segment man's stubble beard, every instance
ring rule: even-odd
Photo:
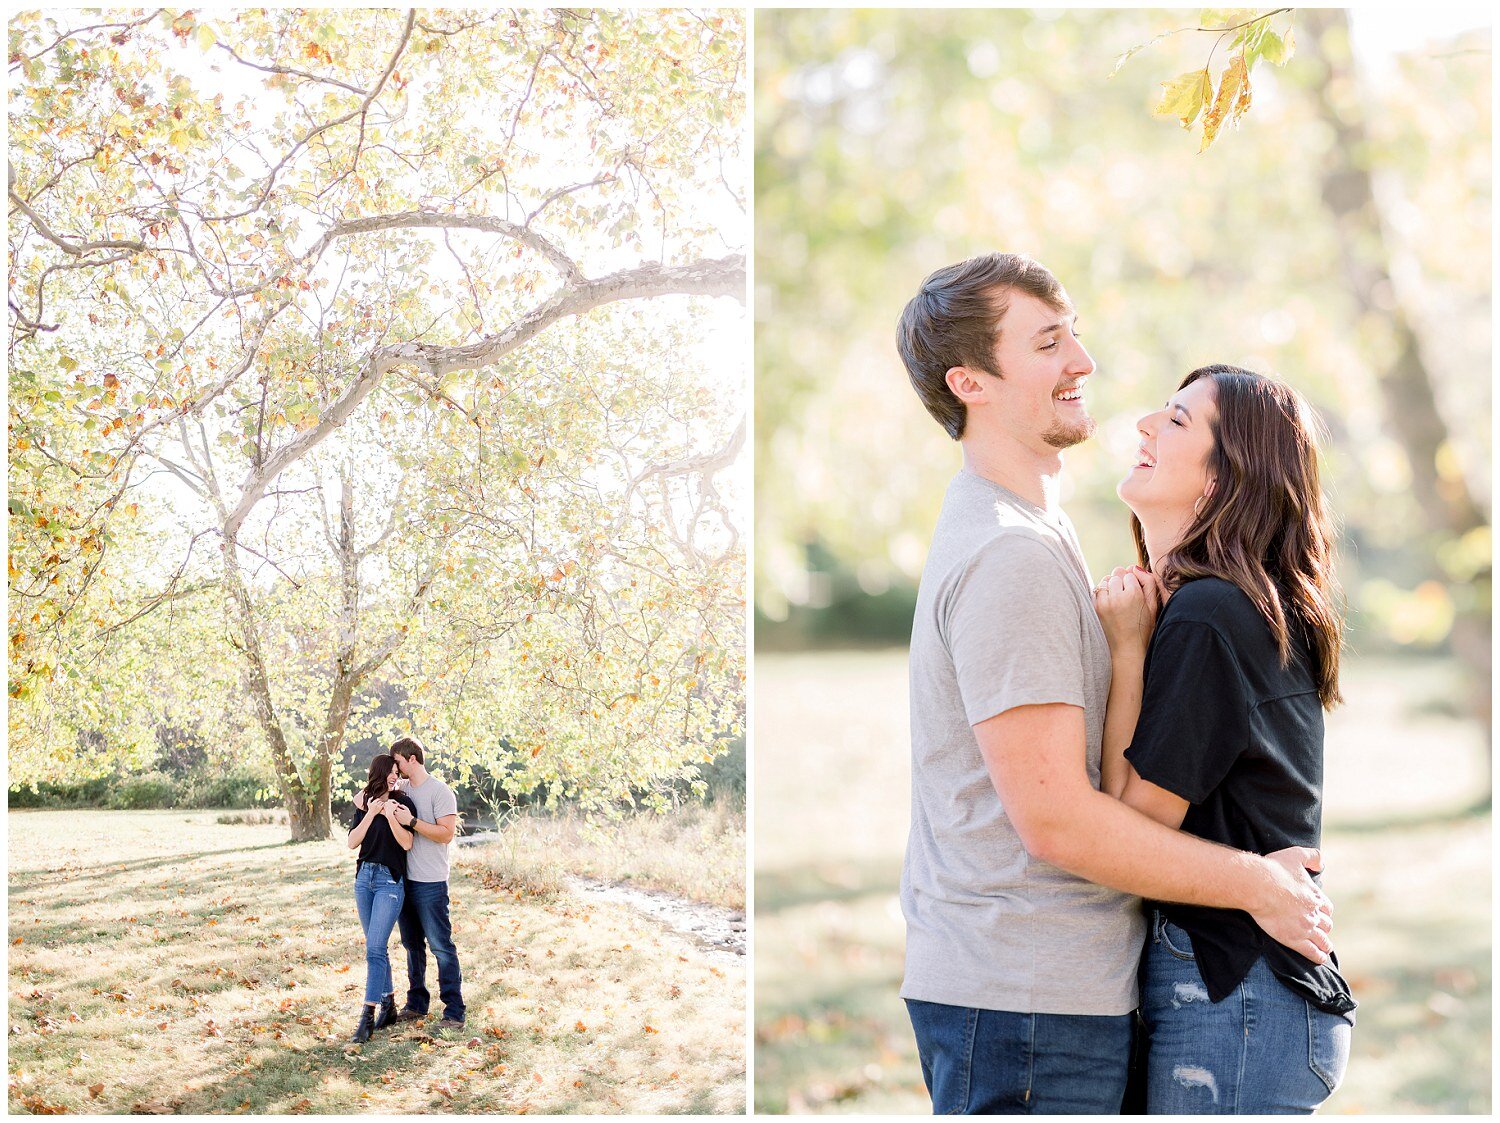
[[[1055,422],[1042,436],[1043,441],[1050,446],[1059,450],[1064,450],[1083,442],[1093,436],[1097,428],[1097,422],[1090,416],[1086,415],[1081,421],[1071,426],[1059,421]]]

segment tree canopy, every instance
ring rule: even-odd
[[[737,307],[702,298],[743,297],[744,26],[737,12],[248,10],[22,14],[10,23],[10,774],[13,785],[141,760],[159,723],[189,724],[229,752],[267,754],[303,837],[323,833],[340,745],[369,726],[375,684],[398,686],[411,721],[459,773],[479,764],[597,805],[683,776],[720,749],[740,718],[743,568],[734,464],[743,441],[743,373],[725,353]]]

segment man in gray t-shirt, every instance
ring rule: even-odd
[[[425,770],[424,748],[415,737],[401,737],[389,749],[408,784],[406,792],[417,809],[415,816],[403,808],[396,814],[399,822],[413,831],[413,845],[408,854],[404,903],[397,923],[407,955],[409,988],[405,1006],[398,1016],[403,1019],[420,1017],[428,1013],[431,997],[426,985],[426,949],[429,945],[437,962],[439,993],[445,1010],[437,1028],[462,1028],[465,1018],[465,1006],[461,991],[461,971],[451,929],[448,884],[449,868],[448,851],[457,829],[457,801],[452,789]]]
[[[1219,847],[1156,823],[1099,791],[1102,732],[1111,675],[1108,644],[1093,607],[1091,579],[1073,531],[1059,504],[1061,451],[1093,434],[1082,393],[1095,366],[1076,333],[1074,307],[1052,274],[1020,255],[989,254],[932,273],[902,314],[897,345],[923,406],[963,448],[963,469],[949,486],[921,580],[911,640],[912,818],[900,895],[909,933],[903,987],[935,1113],[1119,1113],[1125,1088],[1136,994],[1135,971],[1144,935],[1139,897],[1245,909],[1280,942],[1329,946],[1317,914],[1327,903],[1302,867],[1318,855],[1300,849],[1262,858]]]

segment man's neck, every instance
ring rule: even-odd
[[[427,781],[430,775],[423,766],[418,765],[414,767],[412,772],[408,777],[409,784],[413,787],[419,787]]]
[[[965,470],[1008,489],[1052,516],[1060,513],[1060,480],[1062,465],[1060,451],[1053,449],[1040,453],[1007,436],[999,436],[989,439],[975,435],[961,440]]]

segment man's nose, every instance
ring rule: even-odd
[[[1080,377],[1092,374],[1096,369],[1095,364],[1085,347],[1078,339],[1074,336],[1074,354],[1070,357],[1069,372],[1074,375]]]

